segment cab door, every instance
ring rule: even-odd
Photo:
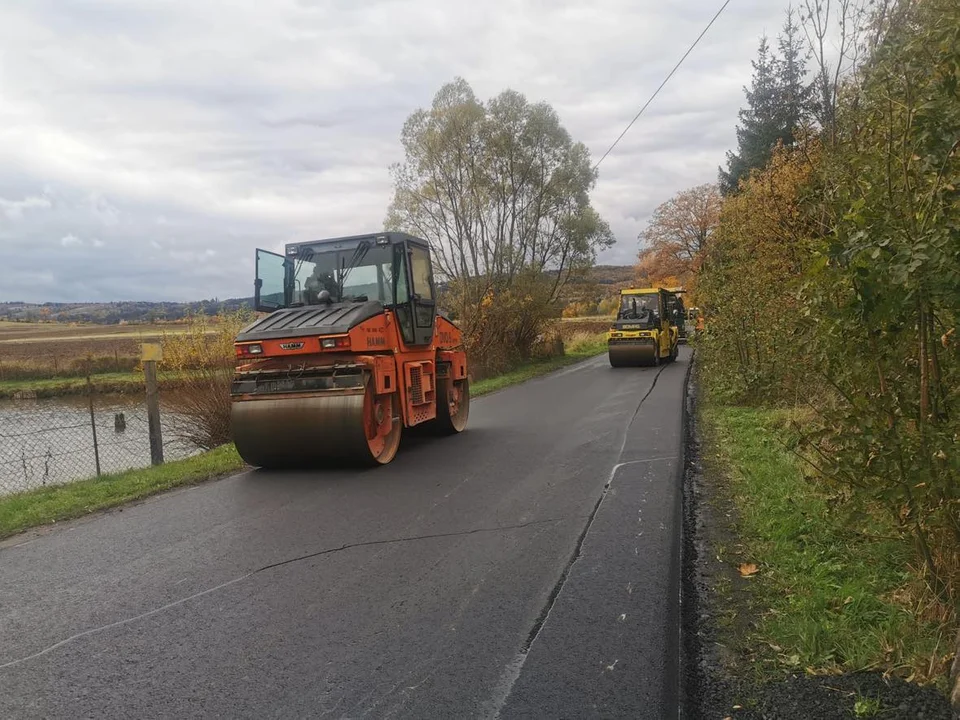
[[[435,324],[436,301],[431,259],[429,249],[419,244],[413,243],[408,243],[408,255],[410,268],[411,286],[410,300],[412,305],[413,327],[413,345],[429,345],[433,339]]]
[[[255,259],[255,282],[254,305],[257,312],[271,312],[277,309],[288,306],[290,302],[288,275],[291,269],[289,261],[282,255],[257,248]]]

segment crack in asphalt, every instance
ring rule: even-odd
[[[525,655],[529,650],[543,626],[573,566],[580,557],[585,539],[606,496],[618,470],[622,467],[639,462],[648,462],[662,458],[651,458],[649,459],[622,463],[618,462],[611,471],[599,497],[587,519],[586,523],[578,539],[570,558],[532,629],[521,651]],[[665,366],[661,366],[648,389],[639,402],[624,431],[624,438],[617,459],[619,461],[622,456],[632,426],[643,404],[656,387],[657,381]]]
[[[143,613],[75,634],[30,655],[0,664],[0,670],[10,668],[51,653],[55,650],[81,639],[148,618],[184,604],[192,600],[220,591],[266,571],[303,561],[356,548],[425,540],[467,536],[482,533],[491,533],[522,529],[529,527],[578,519],[578,516],[529,521],[525,523],[487,528],[477,528],[463,531],[429,534],[389,539],[350,543],[267,564],[238,577]]]
[[[665,458],[658,457],[617,463],[613,467],[597,501],[591,512],[587,517],[585,525],[576,543],[573,551],[558,580],[546,601],[517,657],[506,667],[505,680],[501,682],[501,688],[494,700],[493,718],[499,718],[503,707],[511,694],[513,687],[520,675],[524,663],[533,644],[539,635],[566,582],[573,567],[581,555],[584,542],[589,531],[618,471],[625,466],[641,463],[677,459],[673,457]],[[642,406],[655,388],[660,375],[667,366],[660,366],[650,386],[641,398],[624,431],[624,437],[617,457],[618,461],[622,457],[631,428]]]
[[[643,404],[656,387],[659,378],[666,366],[660,366],[652,382],[650,387],[640,400],[624,432],[624,436],[618,456],[618,461],[622,455],[626,445],[630,430]]]

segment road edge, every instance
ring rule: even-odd
[[[698,520],[696,486],[700,470],[700,439],[696,423],[697,389],[695,374],[696,353],[694,349],[691,356],[684,388],[682,419],[680,490],[680,531],[679,594],[680,598],[679,621],[678,718],[699,718],[699,704],[697,700],[701,683],[699,635],[698,631],[700,601],[696,576],[699,556],[697,544],[698,533],[696,525]]]

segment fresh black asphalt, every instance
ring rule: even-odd
[[[657,368],[610,368],[604,356],[473,401],[468,431],[452,438],[409,438],[392,464],[366,472],[348,469],[287,473],[251,472],[160,496],[130,507],[10,539],[0,545],[0,718],[170,717],[279,718],[676,718],[678,713],[679,569],[683,399],[690,354],[684,347],[678,362]]]

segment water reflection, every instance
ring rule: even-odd
[[[54,485],[96,476],[97,462],[88,398],[80,396],[29,400],[0,400],[0,495],[48,485]],[[94,397],[94,413],[100,469],[103,474],[151,465],[146,408],[143,398],[123,395],[99,395]],[[166,407],[161,409],[165,461],[182,458],[199,452],[195,446],[173,438],[169,425],[172,414]],[[124,422],[118,424],[114,421],[121,412]]]

